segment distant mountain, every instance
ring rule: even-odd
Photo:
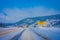
[[[48,21],[57,20],[59,21],[55,21],[54,25],[53,23],[53,26],[56,25],[54,26],[59,25],[60,27],[60,14],[58,14],[56,15],[47,16],[37,17],[32,17],[23,19],[15,23],[5,23],[6,26],[21,26],[22,27],[24,25],[28,25],[28,26],[33,24],[38,21],[43,21],[50,20]],[[0,24],[1,24],[1,23],[0,22]],[[4,23],[3,22],[3,24],[4,24]]]

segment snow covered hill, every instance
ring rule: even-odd
[[[23,19],[15,23],[0,23],[0,26],[3,27],[16,26],[21,27],[27,25],[25,26],[29,26],[37,22],[38,21],[48,21],[48,23],[47,24],[51,23],[49,24],[53,26],[51,27],[60,27],[60,14],[58,14],[56,15],[45,16],[39,17],[32,17]],[[48,25],[48,26],[49,26],[50,25]]]

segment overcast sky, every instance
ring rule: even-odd
[[[39,0],[0,0],[0,22],[11,23],[12,23],[16,22],[25,18],[31,17],[42,16],[46,16],[51,15],[60,14],[60,0],[41,0],[43,1]]]

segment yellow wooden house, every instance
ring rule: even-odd
[[[46,22],[44,21],[40,21],[36,23],[41,27],[46,27]]]

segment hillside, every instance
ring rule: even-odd
[[[51,21],[51,25],[53,23],[53,25],[52,26],[60,26],[60,14],[57,14],[57,15],[51,15],[51,16],[42,16],[42,17],[30,17],[30,18],[26,18],[19,21],[15,23],[2,23],[2,24],[4,24],[5,26],[19,26],[19,27],[22,27],[23,25],[28,25],[28,26],[33,24],[36,23],[37,21],[47,21],[48,20],[48,21]],[[1,27],[2,25],[0,25]],[[0,24],[1,24],[1,23]]]

